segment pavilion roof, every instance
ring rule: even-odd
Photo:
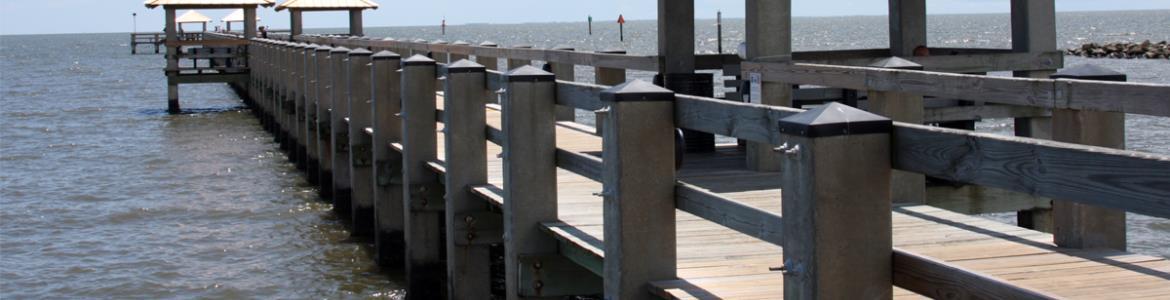
[[[370,0],[287,0],[275,7],[277,11],[285,9],[310,10],[339,10],[362,9],[378,9],[378,4]]]
[[[175,22],[180,24],[185,23],[206,23],[211,21],[212,19],[201,13],[197,11],[193,10],[188,10],[183,14],[176,18]]]
[[[233,11],[228,15],[221,19],[222,22],[244,22],[244,9],[238,9]],[[260,21],[260,18],[257,14],[256,21]]]
[[[144,5],[149,8],[154,8],[160,6],[169,6],[179,8],[218,8],[245,7],[258,5],[267,7],[275,4],[275,0],[145,0]]]

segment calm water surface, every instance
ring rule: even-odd
[[[0,36],[0,298],[328,298],[401,297],[399,272],[377,270],[366,245],[347,241],[348,232],[293,167],[232,92],[220,84],[185,86],[181,92],[185,115],[164,114],[166,92],[160,55],[129,56],[124,33],[38,36]],[[637,55],[654,53],[654,22],[634,21],[627,24],[627,43],[616,42],[616,29],[595,25],[595,36],[585,36],[583,23],[451,26],[443,39],[551,46],[564,44],[587,50],[621,47]],[[1089,41],[1170,40],[1170,11],[1106,13],[1061,13],[1058,22],[1062,47]],[[885,17],[832,17],[795,19],[797,50],[885,47]],[[931,16],[930,45],[942,47],[1009,47],[1008,15]],[[1131,249],[1142,253],[1170,256],[1170,220],[1130,215]],[[1129,148],[1170,155],[1170,120],[1130,116]],[[1065,64],[1099,63],[1130,74],[1130,81],[1170,83],[1170,62],[1141,60],[1089,60],[1069,56]],[[430,39],[439,38],[437,27],[368,28],[370,35]],[[714,26],[710,20],[698,20],[696,47],[701,52],[715,52]],[[742,20],[726,20],[724,48],[730,51],[743,37]],[[980,122],[981,131],[1011,132],[1008,121]],[[580,68],[577,76],[588,82],[591,70]]]

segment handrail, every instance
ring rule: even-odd
[[[1170,85],[1061,79],[1042,79],[998,77],[943,73],[937,72],[794,63],[743,62],[743,74],[758,73],[764,82],[780,82],[792,84],[812,84],[862,90],[901,92],[938,97],[1037,107],[1132,113],[1166,117],[1170,117]],[[1100,101],[1108,98],[1112,101]]]

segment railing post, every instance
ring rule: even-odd
[[[449,62],[449,58],[448,53],[442,51],[434,50],[430,51],[428,56],[433,59],[440,64],[445,64]],[[437,45],[442,46],[449,45],[449,42],[444,40],[440,39],[431,42],[432,45]]]
[[[595,67],[595,83],[601,85],[613,86],[621,84],[626,81],[626,70],[620,69],[600,67]],[[594,111],[595,119],[595,133],[602,134],[604,127],[605,119],[608,113],[608,109],[602,109]],[[625,55],[628,51],[620,49],[611,49],[607,50],[599,51],[596,53],[611,54],[616,54]]]
[[[784,167],[781,174],[783,188],[782,201],[784,267],[784,299],[888,299],[892,297],[892,247],[890,185],[891,170],[890,145],[891,120],[838,103],[833,103],[782,119],[778,123],[785,143],[780,148],[784,156]]]
[[[527,65],[531,65],[531,60],[521,59],[516,59],[508,58],[506,62],[507,62],[507,66],[506,66],[508,70],[513,70],[521,67]],[[531,45],[516,45],[511,48],[520,49],[530,49],[534,47]]]
[[[485,132],[486,122],[484,100],[486,96],[485,67],[467,60],[460,60],[448,66],[444,97],[446,168],[453,171],[446,173],[446,197],[447,205],[445,213],[446,231],[448,294],[451,299],[471,299],[491,294],[491,258],[489,254],[489,244],[499,242],[500,226],[498,214],[490,212],[482,199],[470,193],[470,187],[487,183],[486,137]],[[492,232],[498,234],[493,240]]]
[[[1058,246],[1072,248],[1109,248],[1125,251],[1127,246],[1126,233],[1126,216],[1124,211],[1115,209],[1099,207],[1055,199],[1053,203],[1053,231],[1055,242]],[[1057,141],[1121,149],[1125,149],[1125,114],[1118,112],[1107,112],[1064,109],[1054,109],[1052,118],[1053,128],[1053,139]],[[1069,79],[1115,81],[1127,81],[1127,75],[1112,70],[1092,65],[1081,65],[1061,70],[1051,76],[1055,79]],[[1057,81],[1057,90],[1068,90],[1069,82]]]
[[[675,179],[674,137],[675,125],[673,116],[674,92],[644,81],[636,80],[604,90],[600,98],[611,107],[603,136],[604,233],[605,247],[604,276],[604,290],[606,299],[651,299],[652,295],[646,291],[648,283],[654,280],[674,279],[677,275],[677,249],[674,195]]]
[[[468,59],[470,55],[464,54],[449,53],[449,63],[453,63],[459,61],[459,60]],[[455,46],[470,46],[470,43],[469,43],[465,41],[456,41],[450,45]]]
[[[296,90],[295,109],[293,119],[295,130],[294,135],[297,141],[295,150],[297,159],[296,164],[299,170],[307,171],[308,167],[306,126],[305,121],[307,117],[306,104],[307,99],[305,82],[307,78],[305,59],[305,53],[313,50],[310,45],[303,43],[299,43],[292,54],[291,60],[297,75],[293,83],[294,89]]]
[[[343,218],[349,218],[352,209],[351,198],[349,148],[348,150],[349,132],[345,120],[349,115],[349,84],[347,68],[348,54],[351,50],[345,47],[336,47],[331,52],[331,73],[332,79],[330,92],[332,93],[329,117],[332,149],[332,188],[333,208],[336,213]]]
[[[924,123],[924,115],[923,96],[896,92],[868,91],[869,109],[873,113],[885,116],[895,121],[919,124]],[[891,198],[894,203],[907,203],[926,204],[926,186],[925,175],[898,170],[894,170],[891,176]],[[870,65],[869,67],[904,70],[923,70],[922,65],[897,57],[889,57]]]
[[[317,126],[318,148],[320,165],[319,180],[319,193],[323,199],[333,199],[333,154],[331,122],[330,111],[332,107],[332,93],[334,77],[331,71],[332,47],[323,46],[316,49],[316,63],[318,80],[317,87],[317,116],[316,120]]]
[[[426,164],[436,158],[436,95],[435,91],[436,61],[421,55],[416,55],[402,61],[402,113],[403,125],[402,154],[403,158],[402,167],[404,187],[404,206],[407,211],[404,215],[406,252],[406,273],[408,284],[408,296],[413,299],[439,299],[445,290],[442,281],[445,267],[441,264],[443,241],[440,236],[441,216],[444,203],[442,198],[443,188],[439,185],[437,175],[427,169]]]
[[[554,108],[555,104],[555,75],[531,66],[524,66],[510,71],[505,77],[506,89],[502,100],[503,112],[502,128],[505,135],[503,144],[504,224],[505,271],[507,299],[518,299],[524,296],[520,290],[520,257],[526,255],[556,253],[557,243],[539,230],[540,222],[557,220],[557,198],[555,149],[556,145]]]
[[[374,201],[376,231],[375,235],[376,261],[382,266],[394,268],[401,267],[404,262],[403,220],[404,212],[401,165],[402,161],[401,153],[391,148],[389,144],[401,142],[401,118],[397,115],[401,110],[401,79],[398,71],[401,61],[400,55],[390,51],[382,51],[373,55],[372,81],[374,101],[372,110],[374,131],[372,145],[375,164],[374,173],[375,182]]]
[[[499,71],[499,62],[497,57],[486,56],[480,55],[476,55],[475,59],[477,63],[484,66],[488,70]],[[479,44],[480,47],[491,48],[497,48],[498,46],[495,42],[486,41]]]
[[[555,76],[557,80],[568,81],[575,81],[575,65],[570,63],[548,62],[552,67],[552,72]],[[573,107],[565,106],[556,106],[556,121],[575,121],[575,110]],[[551,50],[572,52],[576,49],[568,46],[561,45],[553,48]]]
[[[318,141],[316,125],[317,111],[317,79],[316,54],[321,45],[311,44],[305,50],[302,57],[304,64],[305,79],[304,84],[305,97],[304,118],[303,123],[307,161],[306,166],[306,176],[309,183],[315,185],[319,184],[319,166]]]
[[[372,52],[366,49],[359,48],[349,52],[349,97],[348,101],[350,109],[348,127],[349,166],[351,170],[351,212],[353,228],[351,230],[352,236],[372,236],[374,229],[374,209],[371,144],[372,137],[366,133],[365,129],[371,126],[372,115],[371,111],[372,105],[370,82],[371,78],[371,70],[370,65]]]

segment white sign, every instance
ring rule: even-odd
[[[750,103],[757,104],[762,104],[762,77],[760,73],[749,73],[749,78],[750,92],[749,99]]]

